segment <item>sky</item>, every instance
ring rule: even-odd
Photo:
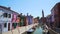
[[[35,17],[38,17],[36,16],[42,17],[42,9],[44,11],[44,15],[45,17],[50,14],[51,14],[51,10],[54,6],[56,3],[60,2],[60,0],[0,0],[0,5],[2,6],[11,7],[11,11],[12,10],[20,14],[21,13],[23,13],[23,15],[27,15],[28,12],[30,16],[31,15]]]

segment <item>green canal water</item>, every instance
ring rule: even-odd
[[[36,27],[36,30],[33,32],[31,34],[43,34],[43,31],[42,28],[39,26],[39,27]],[[27,34],[27,32],[24,33],[23,34]],[[29,32],[28,34],[30,34]]]
[[[36,30],[31,34],[43,34],[43,31],[41,27],[37,27]]]

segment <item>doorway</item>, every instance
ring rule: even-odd
[[[10,23],[8,23],[8,32],[10,29]]]

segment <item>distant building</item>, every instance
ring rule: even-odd
[[[56,4],[51,10],[52,18],[52,22],[54,22],[54,26],[57,27],[59,27],[60,29],[60,2]]]
[[[37,18],[34,18],[34,23],[39,23],[39,17],[35,17]]]
[[[41,19],[43,24],[47,23],[46,22],[46,17],[44,17],[44,11],[42,9],[42,15]]]
[[[42,9],[42,16],[44,19],[44,11]]]
[[[34,23],[38,23],[38,19],[36,18],[34,18]]]
[[[52,18],[51,14],[47,16],[46,17],[46,23],[48,26],[52,26],[53,22],[52,23]]]
[[[26,18],[27,16],[27,19],[28,25],[33,24],[33,16],[29,15],[28,16],[28,12]]]
[[[43,18],[42,16],[40,19],[41,23],[44,23],[42,24],[46,23],[46,17]]]
[[[19,24],[20,28],[21,26],[25,26],[25,17],[24,14],[23,16],[21,12],[20,16],[20,20]]]
[[[12,11],[10,8],[11,7],[8,7],[0,6],[0,29],[2,32],[6,32],[12,29],[12,22],[13,14],[17,12]]]

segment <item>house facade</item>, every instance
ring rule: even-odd
[[[11,28],[12,24],[11,22],[12,16],[12,12],[9,10],[11,9],[3,6],[0,6],[0,24],[1,28],[0,28],[2,32],[5,32],[11,30],[12,26]]]
[[[52,22],[54,22],[54,27],[56,27],[60,28],[60,2],[56,4],[51,10],[52,18]]]
[[[15,12],[12,12],[12,29],[16,29],[14,28],[18,27],[18,22],[19,24],[18,19],[19,21],[18,17],[19,18],[18,16],[19,14]]]
[[[27,16],[27,19],[28,25],[33,24],[33,16],[29,15],[28,16],[28,12],[26,18]]]
[[[49,27],[53,25],[52,18],[51,14],[47,16],[46,19],[46,23]]]
[[[15,15],[13,14],[17,13],[13,11],[9,8],[11,7],[8,7],[0,6],[0,31],[2,32],[6,32],[12,29],[12,27],[13,19],[12,21],[13,17],[13,15],[15,20]]]
[[[34,18],[34,23],[38,23],[38,19],[36,18]]]

